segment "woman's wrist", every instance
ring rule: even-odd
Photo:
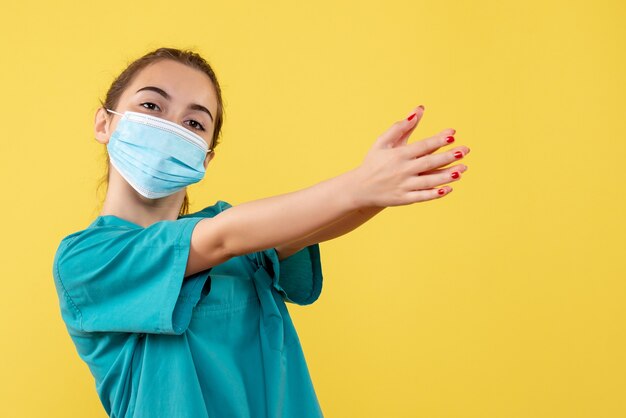
[[[372,208],[378,208],[374,203],[370,196],[363,192],[363,185],[365,181],[365,176],[363,175],[361,167],[359,166],[343,174],[346,184],[345,188],[341,193],[346,202],[346,206],[352,211],[359,211],[368,210]],[[384,209],[384,206],[378,209]]]

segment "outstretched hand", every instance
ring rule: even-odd
[[[445,152],[434,154],[436,150],[454,142],[455,129],[446,129],[431,137],[408,144],[407,141],[424,114],[424,106],[419,106],[406,118],[395,123],[385,132],[379,136],[367,154],[363,162],[357,169],[359,176],[355,197],[365,206],[384,207],[406,205],[442,197],[453,191],[450,186],[438,187],[444,184],[461,179],[461,173],[467,170],[468,166],[461,164],[446,168],[440,168],[460,159],[469,153],[469,148],[465,146],[458,146]]]

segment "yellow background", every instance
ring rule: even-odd
[[[235,204],[304,188],[358,166],[376,137],[418,104],[425,104],[425,115],[410,141],[418,140],[450,127],[457,129],[457,142],[473,150],[463,162],[470,168],[444,199],[388,209],[352,233],[321,245],[324,285],[320,300],[307,307],[288,305],[301,340],[322,409],[327,417],[609,418],[626,416],[626,380],[625,185],[626,3],[622,1],[379,1],[341,2],[322,0],[313,2],[5,1],[0,16],[2,51],[0,117],[0,176],[2,180],[1,347],[0,416],[5,417],[105,417],[88,368],[79,358],[62,321],[50,269],[60,238],[87,226],[98,213],[97,181],[103,173],[104,148],[93,140],[93,115],[112,80],[130,61],[159,46],[194,48],[213,64],[223,88],[226,111],[222,142],[204,180],[190,189],[192,211],[222,200]]]

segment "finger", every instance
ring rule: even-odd
[[[410,117],[415,112],[415,124],[406,131],[393,145],[395,147],[407,144],[408,139],[411,135],[421,120],[425,111],[424,105],[420,105],[420,106],[408,115],[407,118]]]
[[[462,173],[468,170],[468,166],[463,164],[459,164],[454,166],[441,169],[426,170],[417,174],[419,176],[429,175],[431,174],[450,173],[454,171],[459,171]]]
[[[423,139],[419,141],[408,144],[403,147],[403,154],[408,158],[414,159],[415,158],[430,154],[442,147],[450,144],[455,141],[453,134],[457,132],[452,128],[448,128],[431,137]]]
[[[443,186],[443,187],[428,189],[411,191],[406,194],[406,200],[408,200],[408,203],[414,203],[431,200],[443,197],[447,195],[453,191],[452,187],[448,186]]]
[[[417,120],[421,119],[421,114],[423,114],[423,107],[419,107],[407,117],[395,123],[385,132],[379,136],[375,144],[379,148],[389,148],[393,147],[395,142],[405,134],[409,130],[415,126]]]
[[[452,182],[459,181],[462,177],[462,171],[457,168],[457,169],[450,171],[446,170],[442,170],[438,173],[426,175],[413,176],[407,179],[404,184],[409,190],[423,190],[432,188]]]
[[[453,149],[440,153],[435,153],[412,160],[408,169],[414,172],[419,173],[445,166],[451,163],[459,160],[465,157],[471,150],[465,146],[460,146]]]

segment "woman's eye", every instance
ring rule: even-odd
[[[196,129],[203,131],[205,130],[203,126],[198,122],[194,120],[190,120],[189,123],[189,125]]]
[[[141,103],[141,106],[150,110],[155,110],[160,109],[158,105],[155,104],[150,102],[144,102],[146,103]]]

